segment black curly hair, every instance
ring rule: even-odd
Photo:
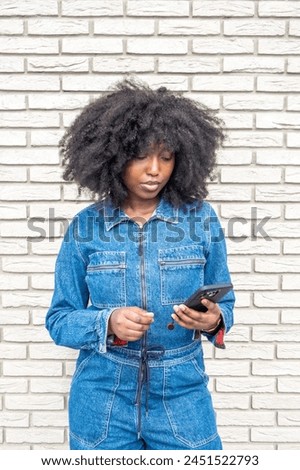
[[[132,159],[144,153],[154,144],[160,144],[175,155],[175,166],[169,181],[162,191],[163,195],[172,205],[177,206],[195,199],[202,201],[207,195],[207,180],[211,177],[216,164],[216,150],[222,144],[224,137],[223,123],[211,111],[204,106],[178,94],[172,92],[163,87],[153,91],[147,85],[128,78],[116,85],[115,89],[86,106],[63,136],[59,144],[60,153],[64,170],[63,176],[66,181],[76,182],[80,188],[87,188],[98,198],[110,197],[115,206],[120,206],[128,194],[122,178],[125,166]]]

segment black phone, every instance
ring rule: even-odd
[[[203,286],[193,293],[184,303],[187,306],[195,310],[202,312],[206,312],[207,308],[201,303],[201,299],[207,299],[215,303],[221,300],[222,297],[232,289],[233,289],[233,285],[230,283],[221,284],[209,285]]]

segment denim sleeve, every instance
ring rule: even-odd
[[[72,221],[62,243],[56,262],[55,271],[55,286],[50,307],[46,316],[46,327],[51,337],[56,344],[76,349],[96,349],[100,352],[106,352],[106,343],[108,326],[108,322],[112,309],[106,309],[100,310],[92,306],[88,306],[89,298],[88,288],[85,280],[86,276],[86,268],[87,264],[80,252],[74,234],[75,221]]]
[[[231,282],[231,279],[227,262],[227,253],[224,233],[219,220],[214,210],[211,208],[210,215],[206,221],[205,229],[208,234],[208,247],[206,257],[206,261],[204,273],[204,285]],[[221,310],[226,333],[229,331],[233,324],[233,311],[235,300],[234,290],[232,290],[224,296],[218,304]],[[216,336],[212,336],[207,333],[203,333],[214,345],[216,341]]]

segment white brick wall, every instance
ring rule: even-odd
[[[2,449],[67,449],[67,395],[77,352],[54,346],[44,328],[44,317],[52,294],[54,262],[65,225],[54,218],[69,219],[90,201],[87,195],[78,196],[76,186],[62,183],[57,146],[64,130],[86,103],[127,74],[136,75],[155,87],[164,85],[205,103],[219,113],[228,127],[228,138],[218,156],[219,168],[214,182],[210,183],[210,199],[220,215],[228,240],[229,262],[237,294],[236,325],[228,337],[226,351],[215,350],[206,342],[207,369],[211,377],[210,383],[225,449],[300,449],[300,240],[300,161],[299,157],[300,97],[300,1],[236,0],[231,1],[209,0],[1,0],[0,5],[0,256],[0,440]]]

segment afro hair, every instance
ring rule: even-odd
[[[59,144],[60,153],[64,170],[63,176],[66,181],[74,182],[81,188],[88,188],[97,199],[109,197],[116,206],[120,206],[127,196],[127,191],[122,178],[124,169],[129,161],[146,152],[149,147],[159,144],[175,155],[175,166],[169,181],[162,191],[162,196],[173,205],[177,206],[195,199],[202,201],[208,194],[207,185],[216,165],[216,151],[223,141],[224,137],[223,123],[205,106],[162,87],[157,90],[150,89],[147,85],[128,78],[116,85],[113,91],[102,96],[86,106],[65,133]]]

